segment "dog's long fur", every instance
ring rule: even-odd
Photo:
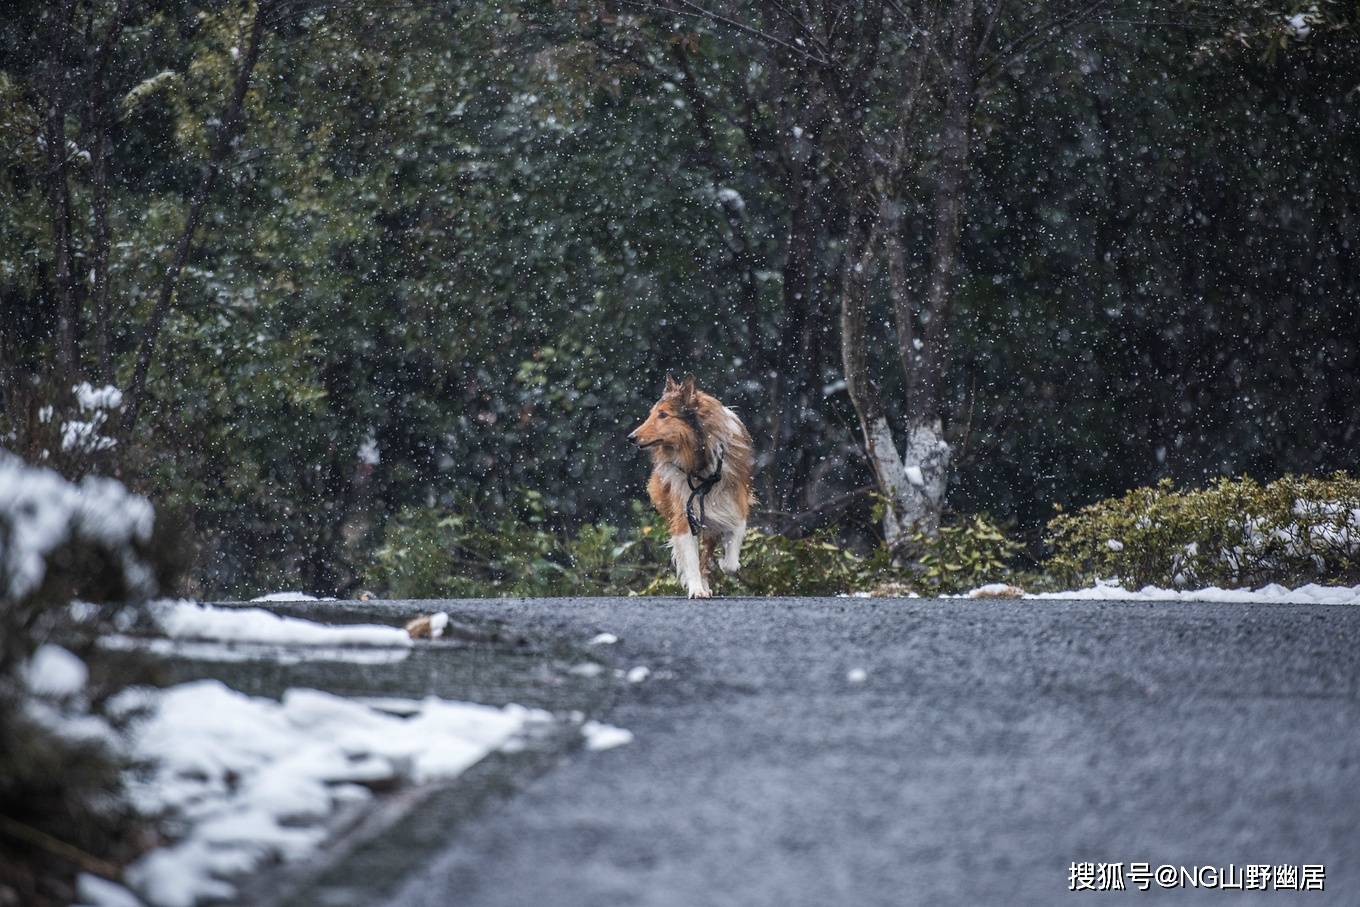
[[[672,555],[678,578],[691,598],[711,597],[707,574],[718,541],[725,547],[720,566],[725,572],[734,573],[740,568],[740,551],[746,529],[751,500],[752,444],[748,431],[736,414],[714,397],[698,389],[692,374],[680,384],[668,377],[663,395],[651,410],[647,419],[628,437],[650,453],[653,467],[648,485],[649,497],[667,524],[671,540]],[[694,539],[686,515],[686,503],[691,495],[690,478],[697,482],[712,475],[721,459],[721,478],[706,496],[702,539]]]

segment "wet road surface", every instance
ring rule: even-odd
[[[675,905],[1044,905],[1113,900],[1142,904],[1360,904],[1360,607],[1333,606],[829,599],[721,599],[705,602],[642,598],[309,604],[270,607],[312,617],[398,621],[419,611],[448,610],[464,637],[422,646],[397,665],[300,664],[245,668],[230,682],[263,694],[301,683],[356,695],[437,695],[495,704],[513,701],[560,711],[580,710],[635,732],[634,743],[604,752],[587,752],[574,737],[489,759],[454,784],[395,797],[326,859],[256,895],[264,901],[317,905]],[[1129,875],[1131,861],[1194,866],[1325,864],[1325,891],[1138,890]],[[1123,893],[1069,892],[1069,866],[1080,861],[1123,863]],[[220,675],[231,666],[194,664],[180,670]],[[601,631],[618,635],[615,645],[586,646]],[[593,677],[571,669],[590,660],[605,667]],[[639,683],[620,675],[639,666],[649,670]]]

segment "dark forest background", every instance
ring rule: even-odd
[[[69,474],[111,473],[149,494],[199,541],[194,591],[231,596],[296,584],[315,592],[353,591],[390,518],[413,506],[502,515],[524,505],[553,527],[633,520],[646,465],[624,440],[671,373],[691,373],[745,417],[757,441],[762,524],[794,535],[825,524],[864,544],[880,531],[840,346],[843,281],[879,136],[896,136],[890,231],[907,254],[906,281],[925,281],[910,256],[933,242],[947,110],[930,41],[957,3],[250,2],[29,1],[7,4],[0,40],[0,445]],[[1052,513],[1164,478],[1195,485],[1219,475],[1275,476],[1360,467],[1360,5],[1354,2],[976,2],[975,80],[941,404],[953,456],[946,515],[987,512],[1033,543]],[[871,373],[893,420],[909,400],[886,265],[866,272]],[[81,382],[121,388],[122,404],[74,441],[63,426],[90,416],[71,389]],[[920,59],[921,103],[906,104],[893,79]],[[873,27],[884,52],[865,63],[863,49]]]

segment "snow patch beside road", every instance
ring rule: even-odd
[[[81,882],[80,897],[89,904],[130,905],[145,902],[158,907],[185,907],[238,896],[235,882],[274,862],[299,859],[325,844],[341,806],[371,799],[373,789],[454,778],[495,750],[513,751],[555,717],[546,711],[509,705],[500,708],[442,699],[348,698],[312,689],[290,688],[279,701],[239,693],[217,680],[200,680],[163,689],[132,687],[116,695],[105,711],[129,729],[120,734],[100,715],[91,714],[85,690],[90,675],[84,662],[67,650],[48,643],[23,666],[29,716],[65,737],[102,743],[147,769],[126,779],[133,804],[144,815],[159,818],[169,843],[146,853],[124,871],[127,888],[87,875]],[[405,629],[378,625],[328,625],[253,608],[209,606],[186,601],[153,601],[150,616],[167,637],[108,636],[104,644],[182,656],[207,646],[197,657],[259,657],[261,652],[304,660],[336,653],[406,657],[413,644]],[[607,750],[632,742],[632,732],[571,713],[589,751]],[[644,681],[649,669],[637,666],[627,676],[632,683]],[[436,614],[441,630],[449,616]],[[579,668],[604,669],[588,661]]]
[[[234,607],[219,607],[186,601],[162,601],[152,604],[153,617],[167,637],[178,640],[204,640],[313,646],[372,646],[411,647],[413,642],[404,628],[368,624],[348,625],[329,625],[298,618],[284,617],[263,609]]]
[[[1025,599],[1120,600],[1169,602],[1174,601],[1198,601],[1240,603],[1321,604],[1360,605],[1360,585],[1351,587],[1308,584],[1292,590],[1278,584],[1271,584],[1255,589],[1226,589],[1211,587],[1195,590],[1176,590],[1150,586],[1137,590],[1128,590],[1117,584],[1098,584],[1092,587],[1059,592],[1026,594]]]
[[[157,691],[140,688],[120,695],[123,708],[149,707],[150,714],[131,734],[131,754],[156,765],[150,775],[131,786],[136,803],[146,814],[161,815],[182,829],[175,844],[153,850],[128,868],[126,878],[135,891],[158,907],[190,907],[203,899],[235,897],[235,886],[224,878],[246,874],[274,859],[297,859],[319,846],[326,836],[325,822],[343,802],[371,797],[369,786],[452,778],[514,738],[531,722],[552,720],[548,713],[512,705],[501,708],[429,698],[407,702],[404,717],[350,699],[310,689],[290,689],[280,702],[236,692],[218,681],[204,680]]]
[[[611,749],[631,743],[634,739],[633,733],[625,729],[591,720],[585,722],[581,727],[581,731],[585,739],[585,745],[588,750],[595,751],[601,751]]]
[[[290,602],[334,601],[334,598],[322,598],[298,591],[283,591],[264,595],[251,599],[251,603]]]

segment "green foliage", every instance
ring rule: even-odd
[[[738,578],[722,579],[721,591],[749,595],[826,595],[889,588],[894,595],[913,591],[925,597],[963,592],[989,582],[998,582],[1010,576],[1010,563],[1022,547],[986,517],[978,515],[952,525],[943,525],[935,536],[916,534],[894,552],[879,546],[862,555],[837,543],[834,532],[821,532],[797,540],[758,531],[749,532],[742,556],[743,567]]]
[[[1047,565],[1053,574],[1069,582],[1086,582],[1098,578],[1115,578],[1136,588],[1149,584],[1184,588],[1257,586],[1272,582],[1292,586],[1312,581],[1355,583],[1360,580],[1360,481],[1340,472],[1326,478],[1287,476],[1264,486],[1250,478],[1218,480],[1205,489],[1177,491],[1169,480],[1085,507],[1076,513],[1059,515],[1049,523],[1047,540],[1055,552]]]
[[[730,594],[775,596],[780,595],[829,595],[852,592],[876,585],[894,572],[885,552],[880,549],[865,558],[836,543],[834,535],[828,532],[819,532],[797,540],[754,530],[748,534],[742,553],[742,568],[737,578],[723,578],[717,589]]]
[[[626,530],[607,524],[588,524],[571,534],[544,529],[541,496],[526,493],[516,513],[477,520],[475,507],[456,512],[433,508],[410,508],[390,525],[364,579],[377,590],[397,598],[545,595],[683,594],[672,570],[664,523],[636,506],[637,528]],[[864,555],[838,543],[830,530],[795,539],[755,529],[748,532],[742,551],[742,570],[730,577],[713,565],[709,581],[717,594],[767,596],[840,594],[886,587],[928,595],[956,593],[1009,576],[1008,563],[1020,546],[982,516],[944,529],[934,538],[918,536],[896,556],[881,546]]]
[[[985,516],[975,515],[957,524],[941,526],[935,537],[918,534],[907,542],[905,548],[916,567],[910,584],[922,595],[955,594],[967,591],[988,583],[999,582],[1010,576],[1010,565],[1023,546],[1009,537],[995,524]]]
[[[458,513],[440,508],[409,508],[389,525],[364,579],[373,586],[397,598],[626,594],[631,589],[646,586],[669,561],[663,533],[653,521],[627,534],[611,524],[587,524],[571,534],[545,529],[542,495],[526,491],[516,512],[478,521],[474,507]]]

